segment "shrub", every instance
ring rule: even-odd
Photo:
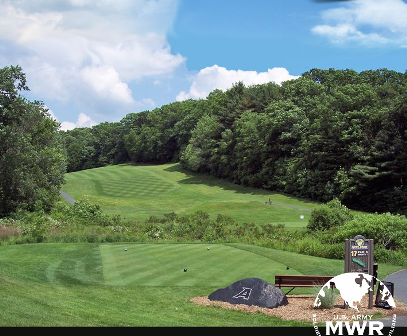
[[[203,225],[207,224],[210,220],[210,218],[209,214],[201,211],[199,211],[191,215],[190,219],[197,225]]]
[[[143,230],[147,237],[151,239],[158,240],[163,238],[163,232],[160,226],[156,224],[148,224]]]
[[[360,215],[353,220],[348,222],[341,227],[341,230],[338,230],[334,236],[334,238],[337,242],[342,241],[347,238],[352,238],[358,235],[362,235],[367,239],[374,239],[376,245],[380,246],[388,250],[398,250],[407,247],[407,220],[406,216],[387,214],[372,214]]]
[[[379,247],[374,249],[374,257],[377,262],[386,263],[394,265],[406,266],[407,264],[407,249],[404,251],[391,251],[384,249],[386,248]]]
[[[94,224],[103,226],[108,225],[109,219],[107,215],[103,213],[99,205],[92,203],[86,198],[82,198],[82,199],[78,201],[71,207],[67,208],[68,216],[77,221],[79,221],[83,224]]]
[[[216,231],[213,227],[208,227],[205,232],[202,238],[203,241],[206,242],[215,242],[218,238]]]
[[[177,222],[172,225],[171,230],[172,234],[176,237],[180,237],[179,238],[187,236],[190,233],[189,226],[187,223],[183,222]]]
[[[9,221],[14,224],[11,225],[20,232],[22,236],[31,237],[34,242],[43,242],[46,237],[54,235],[58,232],[62,224],[57,220],[53,218],[49,215],[42,211],[32,212],[19,211],[19,212],[15,214],[16,219]]]
[[[176,220],[179,217],[174,213],[167,213],[169,214],[164,214],[164,217],[167,222],[171,222]]]
[[[321,230],[326,230],[332,227],[336,227],[344,224],[344,223],[353,219],[353,215],[347,207],[341,204],[342,203],[336,199],[326,204],[319,206],[312,212],[307,228],[312,231]]]
[[[324,296],[320,294],[319,289],[321,288],[316,286],[315,290],[317,293],[320,304],[319,308],[324,309],[329,309],[333,308],[336,302],[337,297],[337,293],[333,290],[325,287],[323,288]]]

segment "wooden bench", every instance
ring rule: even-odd
[[[283,287],[293,287],[286,295],[287,295],[293,290],[297,287],[321,287],[325,285],[329,281],[335,277],[333,276],[320,276],[298,275],[275,275],[275,286],[281,289]],[[331,289],[335,287],[335,284],[331,281],[330,285]]]

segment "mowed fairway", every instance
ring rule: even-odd
[[[103,210],[108,213],[143,220],[153,215],[160,216],[172,212],[179,214],[188,214],[198,211],[203,211],[215,216],[219,214],[227,215],[235,219],[239,223],[282,223],[289,227],[304,227],[308,221],[310,214],[316,203],[310,202],[281,194],[271,193],[261,189],[247,188],[201,174],[194,174],[183,170],[179,164],[169,164],[154,166],[135,166],[127,165],[113,166],[66,174],[66,183],[62,190],[76,200],[86,197],[91,201],[100,204]],[[271,199],[272,205],[264,204]],[[303,215],[305,220],[300,220]]]

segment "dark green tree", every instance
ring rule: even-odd
[[[42,103],[29,101],[21,96],[20,92],[28,89],[25,75],[20,67],[15,66],[0,68],[0,216],[5,216],[20,209],[32,211],[37,209],[49,211],[58,198],[60,187],[64,180],[64,174],[66,170],[65,153],[58,134],[59,124],[51,118],[47,110]]]

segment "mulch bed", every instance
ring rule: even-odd
[[[396,300],[396,308],[389,310],[374,307],[373,309],[368,309],[368,300],[367,296],[363,299],[359,309],[359,313],[355,310],[351,308],[347,309],[344,308],[344,303],[341,297],[338,297],[336,304],[332,309],[328,309],[314,308],[315,296],[299,295],[288,296],[289,305],[283,306],[273,309],[262,308],[257,306],[235,305],[223,302],[210,301],[207,297],[201,297],[193,298],[189,301],[199,305],[206,306],[221,307],[221,308],[241,311],[253,314],[260,313],[286,320],[292,320],[308,322],[312,323],[313,315],[316,314],[317,318],[317,322],[332,321],[334,316],[338,315],[340,316],[345,315],[350,318],[354,315],[374,315],[379,314],[384,317],[391,317],[395,314],[398,316],[407,316],[407,305]]]

